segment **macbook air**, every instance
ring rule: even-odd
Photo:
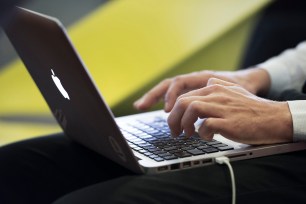
[[[231,161],[240,160],[306,149],[306,143],[293,143],[259,146],[252,146],[234,142],[216,134],[213,141],[204,141],[196,135],[187,140],[183,135],[175,139],[171,137],[169,128],[166,121],[168,115],[161,110],[115,118],[111,110],[103,99],[81,59],[78,55],[60,21],[52,17],[21,8],[16,8],[5,28],[6,33],[46,101],[55,117],[62,128],[66,136],[77,142],[102,155],[137,173],[143,173],[152,174],[198,167],[214,164],[216,157],[225,156],[229,157]],[[198,121],[196,125],[202,122]]]

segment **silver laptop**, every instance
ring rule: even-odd
[[[67,136],[73,140],[135,172],[152,174],[204,166],[214,164],[214,158],[225,155],[232,160],[240,160],[306,149],[306,143],[294,143],[260,146],[252,146],[234,142],[216,134],[213,141],[203,141],[196,135],[186,140],[183,135],[176,139],[171,138],[169,128],[166,122],[167,114],[162,111],[157,111],[115,118],[107,104],[103,100],[88,72],[69,39],[62,24],[55,18],[17,7],[5,28],[6,33],[45,99],[55,117]]]

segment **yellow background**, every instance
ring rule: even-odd
[[[176,74],[205,69],[222,70],[234,70],[238,65],[246,41],[256,18],[256,14],[271,1],[265,0],[233,0],[229,1],[223,0],[169,0],[165,1],[145,0],[122,0],[120,1],[112,1],[102,7],[97,9],[68,29],[69,36],[93,77],[102,94],[116,115],[122,115],[134,112],[131,105],[134,100],[162,78],[172,76]],[[52,117],[44,100],[21,62],[17,59],[5,67],[0,73],[0,116],[34,116]],[[0,145],[24,138],[52,133],[62,130],[55,124],[47,124],[12,122],[0,120]]]

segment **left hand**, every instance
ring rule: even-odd
[[[194,122],[199,118],[205,118],[198,131],[200,136],[206,140],[211,140],[214,134],[218,133],[227,138],[239,142],[249,144],[267,144],[287,142],[292,141],[293,135],[292,119],[287,102],[277,102],[261,98],[254,95],[245,89],[238,85],[215,78],[211,78],[206,87],[189,92],[180,96],[177,100],[168,118],[168,123],[172,132],[173,136],[179,135],[183,130],[187,136],[192,136],[195,132]]]

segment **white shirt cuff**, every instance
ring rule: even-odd
[[[274,99],[278,98],[283,91],[290,89],[294,89],[298,91],[301,91],[303,85],[306,78],[306,40],[298,45],[295,49],[289,49],[283,52],[278,56],[274,57],[270,59],[265,62],[256,66],[265,69],[269,73],[271,81],[271,85],[270,90],[268,96],[269,98]]]
[[[298,101],[288,101],[289,108],[292,116],[293,126],[293,141],[306,141],[306,101],[300,100],[296,100]]]
[[[290,75],[288,69],[285,65],[275,58],[271,59],[258,65],[257,66],[267,71],[270,77],[271,83],[270,89],[268,94],[268,98],[274,99],[278,98],[283,91],[289,89],[291,85],[291,80]]]

